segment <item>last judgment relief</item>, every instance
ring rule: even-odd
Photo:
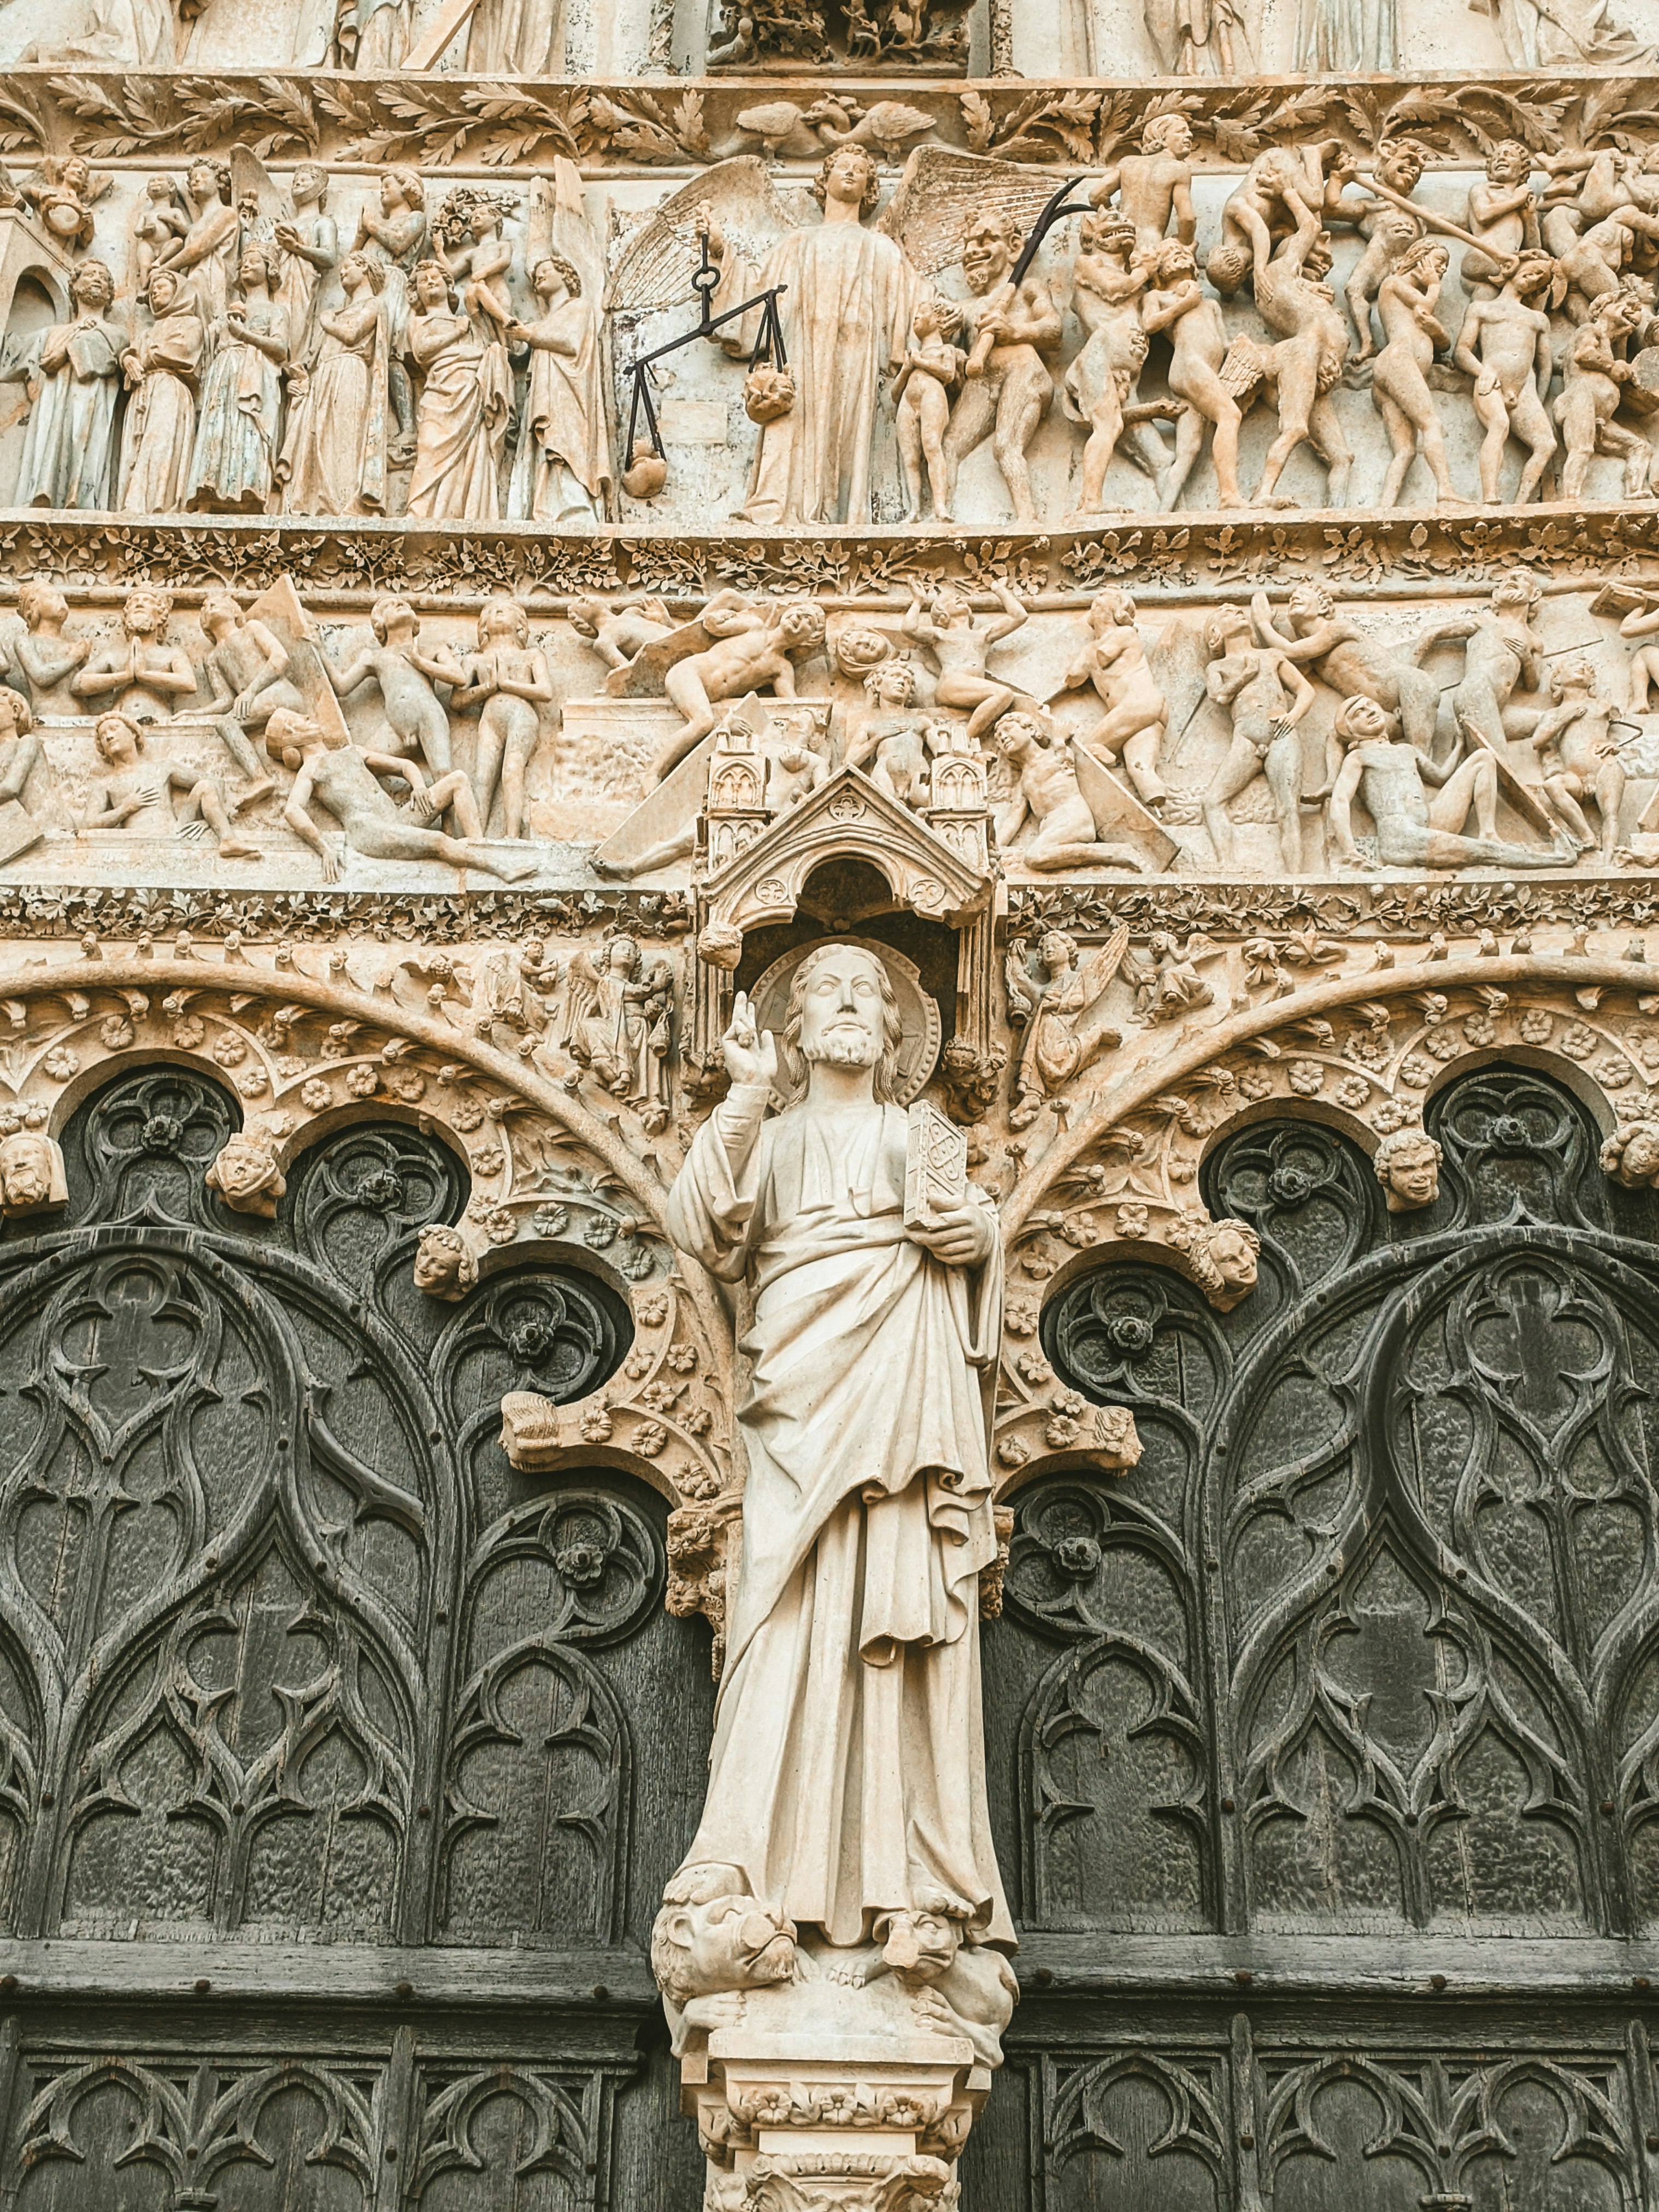
[[[1659,0],[8,0],[0,9],[0,2204],[24,2212],[1644,2212],[1659,2183]]]

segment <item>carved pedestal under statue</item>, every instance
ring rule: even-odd
[[[859,1966],[837,1967],[815,1980],[753,1994],[742,2022],[714,2033],[682,2057],[683,2108],[696,2118],[709,2163],[707,2212],[798,2212],[798,2207],[836,2206],[848,2212],[922,2212],[959,2203],[955,2162],[990,2087],[991,2073],[967,2035],[949,2033],[948,2001],[929,1997],[930,1982],[891,1970],[872,1952],[873,1980],[858,1981]],[[1001,1966],[1008,1983],[1004,2014],[1012,2002],[1012,1975]]]

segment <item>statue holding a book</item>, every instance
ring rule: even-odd
[[[887,967],[869,946],[830,940],[799,961],[781,1037],[763,1031],[741,993],[722,1046],[732,1088],[696,1135],[667,1204],[673,1240],[722,1279],[746,1285],[750,1388],[737,1418],[747,1462],[742,1557],[702,1824],[670,1898],[708,1898],[720,1881],[792,1926],[805,1955],[896,1943],[905,1956],[923,1924],[951,1950],[1014,1945],[988,1822],[980,1702],[978,1575],[997,1555],[986,1419],[1000,1327],[1000,1254],[992,1202],[965,1182],[966,1143],[931,1106],[894,1103],[900,1013]],[[769,1104],[798,1085],[804,1062],[805,1090],[775,1115]]]

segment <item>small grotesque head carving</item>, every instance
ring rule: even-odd
[[[778,626],[787,649],[792,653],[823,644],[825,637],[825,619],[823,608],[814,600],[800,599],[785,603],[777,613]]]
[[[233,1134],[208,1169],[205,1180],[232,1211],[267,1218],[275,1218],[278,1200],[284,1194],[286,1185],[268,1142],[246,1132]]]
[[[734,971],[741,961],[744,946],[744,933],[736,925],[720,921],[711,921],[700,933],[697,941],[698,957],[707,965],[726,972]]]
[[[961,1945],[964,1917],[959,1905],[952,1911],[945,1899],[937,1896],[919,1903],[915,1910],[897,1911],[878,1919],[873,1932],[883,1945],[883,1962],[908,1984],[925,1984],[938,1981],[952,1966]]]
[[[1117,209],[1107,209],[1084,218],[1078,234],[1080,252],[1114,255],[1126,261],[1135,247],[1138,237],[1133,223]]]
[[[26,1128],[12,1130],[0,1139],[0,1213],[9,1219],[30,1215],[65,1203],[67,1195],[62,1153],[58,1145],[41,1131]]]
[[[1024,239],[1018,219],[987,211],[971,222],[962,244],[962,264],[970,289],[976,296],[983,296],[1005,277],[1018,253]]]
[[[1433,1205],[1438,1197],[1438,1171],[1443,1156],[1441,1146],[1419,1129],[1402,1128],[1384,1136],[1375,1156],[1374,1167],[1389,1212],[1395,1213],[1419,1210]]]
[[[1644,1120],[1621,1125],[1601,1146],[1600,1158],[1602,1170],[1621,1186],[1632,1189],[1645,1188],[1659,1189],[1659,1121]]]
[[[432,1224],[422,1231],[413,1266],[413,1278],[416,1287],[428,1296],[450,1302],[459,1301],[477,1283],[477,1263],[457,1229],[443,1224]]]

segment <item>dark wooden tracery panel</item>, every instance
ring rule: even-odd
[[[501,1394],[526,1387],[567,1400],[602,1384],[629,1348],[627,1303],[589,1270],[537,1265],[495,1274],[458,1306],[415,1293],[409,1265],[421,1226],[459,1214],[465,1176],[442,1145],[410,1127],[365,1124],[337,1132],[295,1164],[276,1223],[229,1214],[201,1180],[240,1110],[210,1079],[156,1067],[128,1075],[86,1103],[66,1133],[73,1224],[0,1241],[0,1905],[15,1978],[0,2201],[59,2212],[217,2205],[244,2212],[419,2205],[429,2212],[526,2212],[674,2201],[695,2168],[695,2142],[660,2139],[665,2069],[644,1948],[655,1899],[695,1818],[708,1736],[707,1654],[692,1628],[664,1614],[664,1510],[641,1484],[602,1468],[549,1486],[513,1475],[497,1442]]]
[[[1019,1497],[1003,1620],[987,1630],[988,1717],[1002,1845],[1018,1876],[1027,1999],[1014,2031],[1028,2105],[993,2109],[966,2172],[1047,2212],[1176,2205],[1596,2207],[1650,2203],[1659,2126],[1644,2020],[1659,1861],[1659,1525],[1653,1459],[1659,1318],[1650,1206],[1606,1182],[1589,1115],[1559,1084],[1526,1068],[1488,1067],[1448,1087],[1426,1116],[1445,1153],[1436,1206],[1392,1217],[1358,1148],[1317,1122],[1261,1122],[1223,1142],[1202,1171],[1210,1211],[1248,1219],[1263,1240],[1259,1291],[1228,1316],[1165,1269],[1112,1262],[1070,1282],[1043,1313],[1043,1347],[1068,1386],[1134,1408],[1146,1455],[1129,1477],[1051,1476]],[[1012,2161],[1005,2130],[1023,2118],[1024,2155]]]

